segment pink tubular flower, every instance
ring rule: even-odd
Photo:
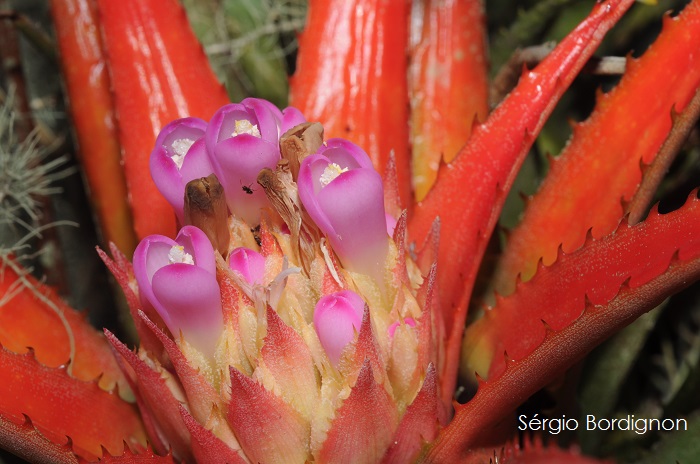
[[[134,252],[133,265],[134,272],[139,288],[142,304],[152,306],[159,314],[175,338],[182,332],[184,338],[196,348],[209,355],[213,354],[216,342],[223,328],[222,310],[219,286],[216,279],[216,270],[214,250],[207,236],[199,229],[193,226],[184,226],[175,240],[159,235],[152,235],[142,240]]]
[[[303,118],[297,109],[287,109],[284,113],[266,101],[249,97],[238,104],[230,104],[223,107],[214,115],[206,131],[205,142],[216,174],[224,188],[228,205],[233,213],[251,225],[258,224],[260,219],[259,209],[267,204],[267,199],[262,189],[257,187],[257,176],[263,168],[274,168],[280,158],[279,137],[283,128],[290,124],[299,124],[295,121]]]
[[[182,118],[174,121],[165,126],[156,139],[155,147],[151,154],[149,163],[152,178],[160,192],[172,206],[180,222],[184,222],[183,214],[185,187],[188,182],[196,178],[206,177],[214,172],[203,139],[207,126],[206,122],[197,118]]]
[[[349,290],[345,290],[325,296],[319,300],[315,307],[313,319],[316,332],[323,347],[334,366],[338,364],[342,351],[353,339],[354,333],[360,331],[365,304],[362,298],[354,292]]]
[[[380,175],[375,171],[367,154],[357,145],[342,139],[330,139],[317,153],[304,159],[300,167],[298,181],[299,195],[304,206],[313,220],[327,236],[344,266],[354,271],[374,275],[383,267],[388,247],[388,241],[386,217],[384,206],[383,185]]]
[[[264,276],[265,266],[265,258],[259,253],[246,247],[239,247],[230,252],[229,258],[229,267],[233,270],[239,272],[248,283],[252,285],[262,285]]]

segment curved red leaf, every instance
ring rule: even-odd
[[[166,124],[175,119],[192,116],[208,120],[220,106],[228,103],[228,96],[210,69],[207,59],[189,24],[184,10],[177,0],[99,0],[98,3],[117,109],[120,139],[123,150],[124,166],[134,217],[136,233],[139,238],[156,233],[175,236],[175,217],[171,207],[158,191],[150,176],[148,159],[157,135]]]
[[[600,237],[612,231],[624,213],[621,199],[629,200],[638,188],[642,174],[639,163],[648,164],[653,160],[672,126],[672,110],[682,111],[700,86],[700,27],[700,1],[693,1],[675,18],[665,17],[663,30],[655,42],[639,60],[628,59],[626,72],[618,86],[607,94],[600,94],[595,110],[588,120],[574,127],[573,138],[559,157],[553,160],[548,174],[537,194],[529,200],[522,222],[509,234],[507,246],[500,261],[496,289],[503,294],[512,292],[517,273],[527,281],[535,271],[538,260],[542,257],[546,265],[552,263],[556,257],[557,247],[562,243],[564,251],[571,251],[581,246],[590,228],[594,237]]]
[[[501,375],[480,384],[476,395],[470,402],[458,408],[454,419],[440,434],[426,455],[425,462],[455,462],[470,449],[478,446],[480,437],[487,435],[498,423],[518,406],[557,375],[576,363],[592,349],[611,335],[657,305],[669,295],[681,290],[700,278],[700,237],[696,232],[700,218],[700,201],[694,195],[687,205],[680,210],[660,217],[655,226],[673,230],[673,222],[687,233],[688,239],[670,256],[665,253],[630,279],[628,274],[620,277],[626,281],[610,296],[608,287],[597,297],[610,299],[596,305],[588,301],[578,301],[578,319],[560,329],[543,328],[544,340],[520,360],[508,363]],[[614,235],[588,246],[605,243],[605,249],[598,249],[598,254],[608,260],[606,253],[612,253],[623,244],[632,247],[627,253],[632,256],[644,249],[642,245],[635,248],[633,244],[638,240],[649,247],[649,242],[641,236],[653,233],[641,223],[633,227],[621,227]],[[559,264],[572,263],[576,260],[566,257],[585,254],[587,246],[578,252],[564,257]],[[655,239],[675,242],[673,237],[657,237]],[[576,269],[577,276],[586,271],[586,266]],[[534,279],[522,287],[534,287]],[[547,299],[542,299],[540,304],[547,305]]]
[[[435,218],[439,216],[442,223],[441,240],[438,261],[441,300],[448,337],[447,360],[445,368],[442,395],[445,400],[451,397],[456,381],[459,353],[467,306],[476,274],[488,240],[500,213],[507,192],[533,140],[533,135],[537,134],[559,98],[597,47],[605,34],[631,5],[634,0],[610,0],[606,2],[598,2],[589,16],[557,46],[554,51],[533,70],[525,73],[515,89],[491,115],[483,125],[477,127],[466,145],[455,160],[440,171],[437,182],[424,201],[418,203],[409,227],[411,237],[420,244],[427,235]]]

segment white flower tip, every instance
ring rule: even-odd
[[[168,254],[168,260],[169,264],[175,264],[177,263],[193,265],[195,264],[192,255],[184,251],[184,246],[173,246],[170,250]]]
[[[239,135],[246,134],[254,136],[260,139],[261,134],[257,125],[252,124],[249,120],[245,119],[240,120],[236,120],[234,132],[232,133],[232,137],[235,137]]]
[[[341,174],[348,171],[348,167],[342,168],[337,164],[335,163],[329,163],[324,170],[322,174],[319,179],[319,181],[322,187],[325,187]]]
[[[186,155],[191,146],[194,144],[195,140],[190,139],[186,138],[177,139],[171,144],[172,152],[171,158],[176,165],[178,169],[181,169]]]

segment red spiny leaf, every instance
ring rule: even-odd
[[[228,411],[228,420],[248,458],[253,462],[303,462],[309,459],[309,444],[310,428],[294,410],[281,399],[270,392],[262,385],[230,366],[231,384],[231,398]]]
[[[20,418],[13,417],[0,412],[0,447],[10,451],[16,456],[34,463],[43,464],[78,464],[78,459],[65,439],[63,444],[52,442],[40,433],[34,426],[30,418],[25,415]]]
[[[70,98],[70,109],[80,149],[80,159],[90,190],[89,196],[98,217],[105,242],[113,242],[128,253],[133,252],[136,243],[131,212],[128,204],[126,183],[121,164],[121,153],[116,131],[114,107],[108,70],[104,65],[104,55],[97,17],[96,5],[93,0],[57,0],[50,3],[67,91]]]
[[[300,45],[296,71],[291,81],[290,103],[299,108],[309,121],[319,121],[323,124],[326,138],[343,137],[355,142],[367,151],[377,171],[383,174],[391,151],[395,154],[402,204],[411,207],[410,190],[408,131],[407,57],[409,1],[364,0],[349,2],[342,0],[311,0],[305,29],[299,40]]]
[[[672,229],[680,227],[688,239],[660,234],[651,244],[640,235],[653,234],[649,227],[643,228],[644,222],[630,228],[623,226],[615,234],[600,241],[590,243],[574,254],[562,257],[561,265],[575,262],[568,257],[585,254],[589,248],[607,244],[605,249],[597,249],[599,260],[615,260],[606,255],[627,244],[630,248],[628,255],[642,253],[645,245],[657,250],[665,246],[657,242],[668,241],[681,244],[671,257],[664,250],[658,251],[662,256],[646,267],[642,258],[636,264],[646,268],[633,277],[628,273],[616,294],[610,295],[608,287],[597,298],[607,298],[611,301],[594,304],[589,301],[584,306],[579,299],[578,318],[561,329],[545,331],[544,340],[519,360],[510,363],[502,374],[480,384],[476,396],[469,402],[458,409],[454,419],[440,434],[427,454],[425,462],[454,462],[469,449],[478,446],[480,436],[487,434],[505,417],[512,413],[516,407],[562,372],[577,362],[596,346],[611,335],[657,305],[669,295],[679,291],[700,278],[700,238],[697,233],[700,216],[700,200],[694,198],[680,210],[646,222],[655,222],[655,228]],[[583,266],[566,272],[561,269],[555,272],[579,276],[588,269]],[[517,298],[523,288],[536,286],[544,291],[534,279],[522,286],[513,297]],[[558,307],[543,294],[541,304]],[[555,277],[554,272],[547,272],[555,266],[543,270],[550,278]],[[518,319],[521,327],[526,319],[522,316]]]
[[[400,216],[403,210],[400,195],[400,189],[395,154],[391,153],[388,159],[386,168],[383,175],[384,199],[384,204],[386,213],[396,218]]]
[[[157,135],[163,126],[174,119],[191,116],[208,120],[218,108],[228,102],[228,97],[211,70],[206,57],[191,29],[184,10],[177,0],[126,0],[118,2],[110,0],[98,0],[99,8],[118,116],[120,141],[123,149],[125,172],[134,215],[136,233],[139,238],[155,233],[173,236],[175,232],[175,217],[171,207],[157,190],[150,176],[148,160]]]
[[[227,464],[245,464],[247,461],[239,455],[237,451],[228,446],[211,431],[207,429],[199,422],[182,406],[180,406],[180,412],[184,422],[192,437],[192,450],[197,462],[205,463],[224,462]]]
[[[422,387],[414,401],[409,405],[396,431],[391,445],[383,459],[383,463],[395,463],[412,462],[424,442],[431,442],[437,436],[439,411],[440,410],[438,392],[437,377],[435,367],[431,364],[428,368]]]
[[[570,464],[611,464],[610,460],[600,460],[590,457],[582,456],[577,448],[562,449],[550,444],[544,445],[540,437],[536,436],[531,439],[525,437],[522,447],[518,441],[508,442],[498,449],[488,448],[471,451],[461,463],[466,464],[480,464],[485,462],[489,459],[500,464],[559,464],[563,462]]]
[[[396,263],[393,270],[394,285],[403,285],[410,286],[410,281],[406,264],[407,232],[407,213],[405,210],[399,217],[394,230],[393,239],[397,247],[397,252]]]
[[[411,106],[412,179],[416,201],[422,201],[436,180],[438,168],[442,161],[451,162],[468,139],[474,119],[484,120],[488,113],[488,94],[485,21],[482,0],[472,0],[448,2],[437,0],[425,0],[422,29],[419,43],[412,44],[409,83]]]
[[[102,250],[98,246],[97,253],[103,262],[112,274],[122,290],[125,296],[129,310],[132,319],[141,344],[144,348],[162,360],[162,345],[148,328],[144,325],[142,320],[137,313],[141,310],[149,311],[147,315],[149,319],[157,321],[157,325],[165,330],[165,325],[161,318],[153,308],[146,308],[142,306],[136,293],[138,290],[136,281],[133,273],[133,269],[132,265],[115,245],[111,242],[110,249],[113,258],[111,258]]]
[[[167,464],[176,464],[172,456],[169,452],[166,456],[161,456],[154,454],[150,447],[136,452],[126,449],[123,454],[116,456],[106,453],[99,462],[110,464],[108,463],[130,464],[153,463],[153,462]]]
[[[520,284],[514,294],[499,300],[494,308],[486,311],[485,316],[467,329],[464,342],[465,350],[470,352],[467,358],[471,371],[476,370],[484,377],[493,378],[505,369],[502,354],[505,350],[512,359],[520,360],[540,344],[545,335],[544,321],[554,330],[560,330],[579,318],[585,306],[586,297],[594,305],[607,303],[618,291],[623,282],[627,280],[633,289],[664,273],[674,254],[678,251],[683,261],[700,252],[700,201],[693,195],[681,210],[664,215],[653,212],[646,221],[631,227],[623,222],[614,233],[597,240],[590,239],[578,250],[569,254],[560,253],[558,260],[550,267],[541,266],[532,280]]]
[[[117,391],[109,392],[100,389],[96,381],[87,382],[68,376],[65,367],[53,368],[39,364],[32,351],[25,354],[15,354],[0,346],[0,370],[3,379],[0,383],[0,415],[6,423],[22,424],[25,420],[23,414],[29,416],[37,430],[51,442],[62,445],[66,443],[67,437],[71,438],[73,451],[85,459],[94,459],[102,455],[102,446],[113,452],[122,452],[124,440],[130,445],[145,445],[145,432],[134,407],[120,398]],[[3,442],[2,446],[14,451],[18,437],[6,429],[0,435],[10,442]],[[24,432],[16,428],[24,436]]]
[[[366,360],[362,366],[355,385],[336,413],[330,429],[320,451],[317,460],[321,462],[378,463],[389,447],[398,423],[398,413],[394,402],[382,385],[377,383],[373,374],[370,361]]]
[[[632,0],[611,0],[597,3],[590,15],[558,45],[556,49],[532,71],[525,72],[516,88],[491,115],[483,125],[477,127],[466,145],[455,160],[440,171],[437,182],[424,201],[418,204],[409,226],[410,236],[420,243],[427,236],[434,219],[439,216],[442,222],[442,234],[438,260],[441,300],[448,337],[447,357],[442,394],[445,400],[451,397],[456,381],[459,353],[468,301],[477,271],[487,243],[502,208],[505,196],[532,142],[532,136],[538,133],[555,104],[598,45],[605,34],[633,2]]]
[[[167,353],[187,396],[188,404],[192,413],[198,421],[204,423],[208,418],[214,405],[219,405],[219,396],[217,392],[200,371],[191,365],[183,353],[173,340],[152,322],[143,312],[139,311],[138,316],[142,322],[161,343]]]
[[[135,392],[138,404],[145,421],[149,421],[149,435],[155,432],[157,436],[151,436],[157,451],[164,453],[170,446],[178,458],[186,460],[192,458],[190,444],[191,438],[179,412],[180,401],[175,397],[162,375],[120,341],[111,333],[105,329],[105,334],[115,350],[135,373]]]
[[[303,415],[309,422],[318,403],[318,389],[313,359],[307,345],[298,333],[293,329],[285,324],[274,310],[268,306],[267,311],[267,333],[263,341],[263,346],[261,352],[262,361],[272,374],[280,391],[280,396],[290,405]]]
[[[439,369],[443,360],[443,354],[440,349],[444,333],[439,313],[437,310],[437,268],[434,264],[430,270],[419,290],[418,297],[418,301],[423,311],[418,324],[419,336],[419,342],[418,365],[421,370],[425,370],[431,364]]]
[[[31,346],[38,361],[48,367],[56,367],[71,363],[70,374],[77,379],[89,381],[100,377],[99,382],[101,388],[111,390],[117,383],[125,395],[129,396],[129,387],[103,335],[93,328],[82,314],[65,304],[51,288],[40,283],[29,274],[18,275],[19,266],[14,260],[3,264],[2,278],[0,278],[0,295],[7,297],[16,291],[15,295],[0,306],[0,344],[9,350],[18,353],[23,353]],[[71,359],[71,337],[75,347],[74,359]]]
[[[359,372],[367,362],[371,366],[375,380],[382,382],[386,374],[386,366],[376,341],[371,321],[369,307],[365,305],[360,331],[355,346],[352,369],[353,374]]]
[[[700,34],[688,32],[700,30],[700,0],[688,5],[675,19],[665,18],[663,32],[639,60],[628,59],[627,71],[617,87],[608,94],[601,94],[595,110],[589,119],[574,129],[574,136],[560,157],[554,160],[547,176],[539,191],[530,201],[521,224],[511,233],[501,262],[496,289],[505,294],[512,292],[516,274],[521,273],[525,281],[535,272],[538,259],[542,256],[545,264],[553,263],[560,243],[566,252],[578,248],[583,242],[587,231],[592,227],[593,237],[600,237],[612,231],[624,213],[620,199],[630,199],[638,188],[641,178],[640,162],[646,164],[652,161],[672,126],[671,111],[682,111],[700,86]]]

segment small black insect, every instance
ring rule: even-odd
[[[254,193],[254,189],[252,189],[252,183],[248,185],[242,185],[242,189],[246,194],[251,195]]]

